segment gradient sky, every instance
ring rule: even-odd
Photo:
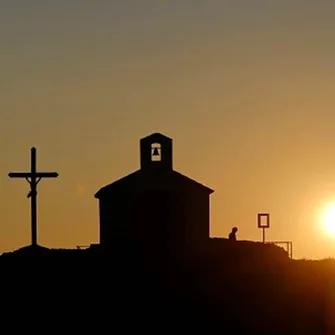
[[[98,242],[98,201],[92,196],[100,187],[139,168],[139,139],[157,131],[174,138],[174,168],[216,190],[211,199],[211,236],[227,236],[233,224],[239,227],[238,239],[261,240],[261,232],[257,229],[256,216],[258,212],[271,212],[271,228],[267,233],[268,240],[292,240],[295,257],[316,258],[335,257],[335,240],[321,231],[320,212],[324,203],[335,199],[335,2],[331,0],[261,0],[169,0],[116,0],[112,1],[58,0],[53,1],[0,0],[0,7],[0,148],[2,156],[0,164],[0,253],[30,244],[30,203],[26,196],[30,187],[25,180],[14,180],[7,177],[8,172],[30,169],[30,147],[37,146],[38,169],[59,172],[59,179],[40,181],[38,202],[38,238],[40,244],[51,247],[71,247]]]

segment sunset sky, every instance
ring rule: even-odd
[[[234,225],[239,226],[238,239],[260,240],[262,236],[257,226],[257,212],[270,212],[272,225],[267,234],[268,240],[293,240],[294,256],[298,258],[316,258],[335,257],[335,239],[322,230],[321,214],[324,204],[335,200],[335,0],[169,0],[54,0],[0,0],[0,152],[0,252],[9,251],[30,243],[30,203],[26,196],[30,188],[27,181],[8,179],[8,172],[30,169],[30,147],[37,146],[38,170],[57,171],[60,178],[51,180],[43,179],[39,185],[38,208],[38,239],[40,244],[51,247],[73,247],[98,242],[98,203],[93,195],[99,188],[139,168],[139,139],[154,132],[161,132],[174,139],[174,169],[214,189],[211,199],[211,236],[227,236]]]

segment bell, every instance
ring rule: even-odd
[[[157,147],[155,148],[154,148],[153,152],[153,156],[159,156],[159,152]]]

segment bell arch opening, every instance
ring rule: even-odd
[[[160,162],[162,159],[161,144],[159,143],[152,143],[151,146],[151,161],[158,162]]]

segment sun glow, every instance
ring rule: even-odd
[[[322,223],[322,227],[325,233],[334,237],[335,239],[335,201],[334,203],[330,203],[325,206],[322,213],[322,219],[321,217]]]

